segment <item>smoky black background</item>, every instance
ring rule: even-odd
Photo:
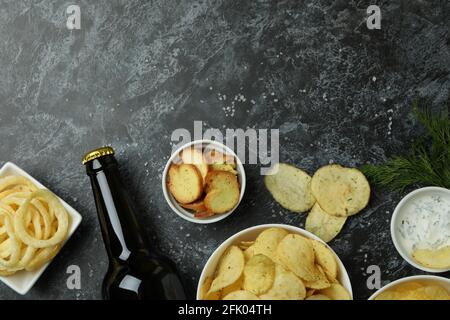
[[[273,201],[263,185],[258,165],[247,165],[247,193],[237,211],[222,222],[206,226],[192,224],[177,217],[166,204],[161,191],[161,173],[171,151],[171,133],[178,128],[193,130],[193,120],[202,120],[205,128],[280,129],[280,160],[300,166],[312,174],[318,167],[331,162],[352,166],[381,161],[394,154],[407,150],[411,140],[421,134],[421,129],[410,113],[411,100],[418,98],[427,99],[435,110],[449,102],[450,76],[449,26],[450,5],[448,1],[241,1],[234,0],[202,1],[120,1],[116,0],[78,1],[32,1],[0,0],[0,165],[10,160],[23,168],[63,198],[84,216],[82,225],[29,294],[22,298],[0,283],[0,299],[101,299],[100,286],[107,264],[90,187],[80,160],[87,149],[109,144],[117,150],[124,177],[139,210],[139,219],[154,243],[177,263],[193,297],[202,267],[213,250],[229,236],[247,227],[264,223],[285,223],[303,227],[305,216],[288,212]],[[349,219],[343,231],[331,244],[349,271],[356,299],[367,299],[373,292],[366,287],[367,266],[378,265],[381,269],[383,283],[403,277],[422,273],[403,261],[392,244],[389,231],[390,216],[401,195],[375,189],[369,206],[363,213]],[[367,30],[366,9],[371,4],[380,5],[382,12],[381,30]],[[80,266],[82,273],[82,290],[68,290],[66,268],[74,264]],[[77,3],[81,9],[81,30],[68,30],[66,8]],[[246,101],[231,102],[241,93]]]

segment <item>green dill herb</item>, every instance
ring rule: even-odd
[[[425,135],[417,140],[412,144],[411,149],[408,154],[393,157],[386,162],[381,164],[370,164],[362,166],[361,169],[371,182],[379,186],[388,188],[394,191],[403,192],[407,187],[414,186],[438,186],[450,189],[450,122],[448,108],[438,114],[433,114],[427,106],[420,107],[416,101],[413,105],[413,112],[425,129]]]

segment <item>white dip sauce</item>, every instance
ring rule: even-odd
[[[417,249],[437,249],[450,244],[450,193],[435,191],[421,193],[407,201],[399,214],[396,227],[399,240],[407,251],[411,252]]]

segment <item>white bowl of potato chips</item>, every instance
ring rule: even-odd
[[[49,264],[58,253],[80,224],[82,219],[80,214],[66,203],[51,192],[27,173],[12,163],[6,163],[0,170],[0,280],[21,295],[26,295],[43,273]]]
[[[368,300],[450,300],[450,279],[442,277],[427,275],[415,276],[407,277],[391,282],[373,294]]]
[[[349,277],[342,262],[330,247],[316,236],[300,228],[282,224],[267,224],[252,227],[244,230],[227,239],[212,255],[207,262],[200,277],[197,293],[197,300],[352,300],[352,289]]]

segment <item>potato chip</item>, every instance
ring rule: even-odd
[[[246,261],[247,261],[252,257],[255,255],[254,246],[255,245],[252,245],[244,251],[245,262]]]
[[[328,165],[319,169],[314,175],[311,181],[311,187],[312,193],[323,210],[328,213],[337,216],[350,216],[359,212],[367,206],[370,196],[370,186],[365,176],[359,170],[352,168],[345,168],[339,165]]]
[[[311,296],[315,294],[314,293],[316,292],[316,289],[314,289],[306,288],[306,298]]]
[[[333,280],[337,278],[338,272],[338,265],[334,253],[324,244],[316,240],[310,239],[312,244],[315,255],[315,259],[316,263],[320,265],[327,276],[329,280]]]
[[[316,203],[308,214],[305,225],[305,229],[310,232],[314,234],[326,242],[333,240],[339,233],[343,227],[348,217],[340,217],[329,214],[320,207],[318,203]]]
[[[305,281],[304,283],[307,288],[316,289],[318,290],[327,288],[331,285],[325,273],[321,267],[320,265],[316,265],[316,269],[315,272],[317,279],[313,281]]]
[[[307,300],[331,300],[331,299],[324,295],[320,294],[316,294],[311,296],[307,298],[305,299]]]
[[[423,287],[424,286],[420,283],[415,281],[409,281],[400,284],[394,287],[396,291],[400,293],[413,291],[419,289]]]
[[[271,259],[266,256],[261,254],[257,254],[250,259],[245,266],[244,270],[244,274],[243,289],[252,293],[258,295],[262,294],[268,291],[272,286],[274,281],[275,275],[275,263]]]
[[[264,178],[265,184],[267,188],[277,202],[283,207],[291,211],[298,212],[306,212],[314,205],[315,199],[311,192],[311,177],[306,172],[291,165],[282,163],[279,163],[274,166]]]
[[[221,292],[220,291],[222,297],[224,297],[228,295],[230,293],[236,291],[241,290],[243,286],[243,275],[241,275],[241,277],[234,283],[222,289]]]
[[[423,288],[424,294],[430,298],[430,300],[450,300],[450,294],[446,289],[441,286],[437,285],[428,285]]]
[[[376,296],[375,300],[403,300],[397,292],[388,290],[383,292],[382,292]]]
[[[263,231],[257,238],[253,247],[253,254],[263,254],[271,259],[276,263],[276,250],[278,245],[284,237],[288,235],[288,233],[286,230],[279,228],[270,228]]]
[[[241,250],[245,250],[247,249],[255,243],[255,241],[241,241],[238,246]]]
[[[216,292],[236,282],[241,276],[243,272],[244,268],[244,256],[242,251],[236,246],[231,246],[223,255],[220,260],[219,263],[216,276],[212,283],[210,288],[209,293]]]
[[[218,290],[218,292],[209,293],[209,291],[211,284],[213,280],[211,277],[207,277],[203,284],[201,288],[201,292],[200,297],[201,295],[201,300],[220,300],[221,294]]]
[[[254,241],[246,239],[227,249],[219,261],[213,281],[207,279],[200,289],[199,296],[211,299],[236,300],[252,300],[256,299],[273,300],[303,300],[307,298],[311,300],[351,299],[348,291],[342,286],[337,278],[339,274],[339,266],[334,252],[324,243],[319,240],[311,239],[298,234],[294,234],[283,228],[267,228],[258,235]],[[3,248],[0,243],[0,255]]]
[[[310,241],[302,236],[295,234],[289,234],[280,242],[277,248],[277,260],[284,266],[303,280],[308,281],[314,281],[318,279],[318,277],[315,271],[315,264],[314,266],[315,256],[314,251]]]
[[[450,293],[443,287],[437,284],[432,283],[428,284],[414,281],[410,281],[396,285],[393,287],[387,289],[376,296],[374,300],[450,300]]]
[[[256,295],[248,291],[243,290],[239,290],[231,293],[226,296],[225,296],[223,300],[261,300]]]
[[[412,257],[420,264],[426,267],[430,268],[441,269],[445,269],[450,268],[450,246],[445,246],[436,250],[426,249],[422,249],[416,250],[412,253]]]
[[[345,288],[341,285],[332,283],[329,288],[323,289],[318,291],[318,293],[327,296],[329,299],[334,300],[351,300],[351,298],[349,294]]]
[[[293,273],[280,265],[276,265],[275,273],[275,277],[272,288],[266,293],[260,296],[261,299],[266,300],[304,300],[306,296],[306,290],[304,285],[302,281]]]

